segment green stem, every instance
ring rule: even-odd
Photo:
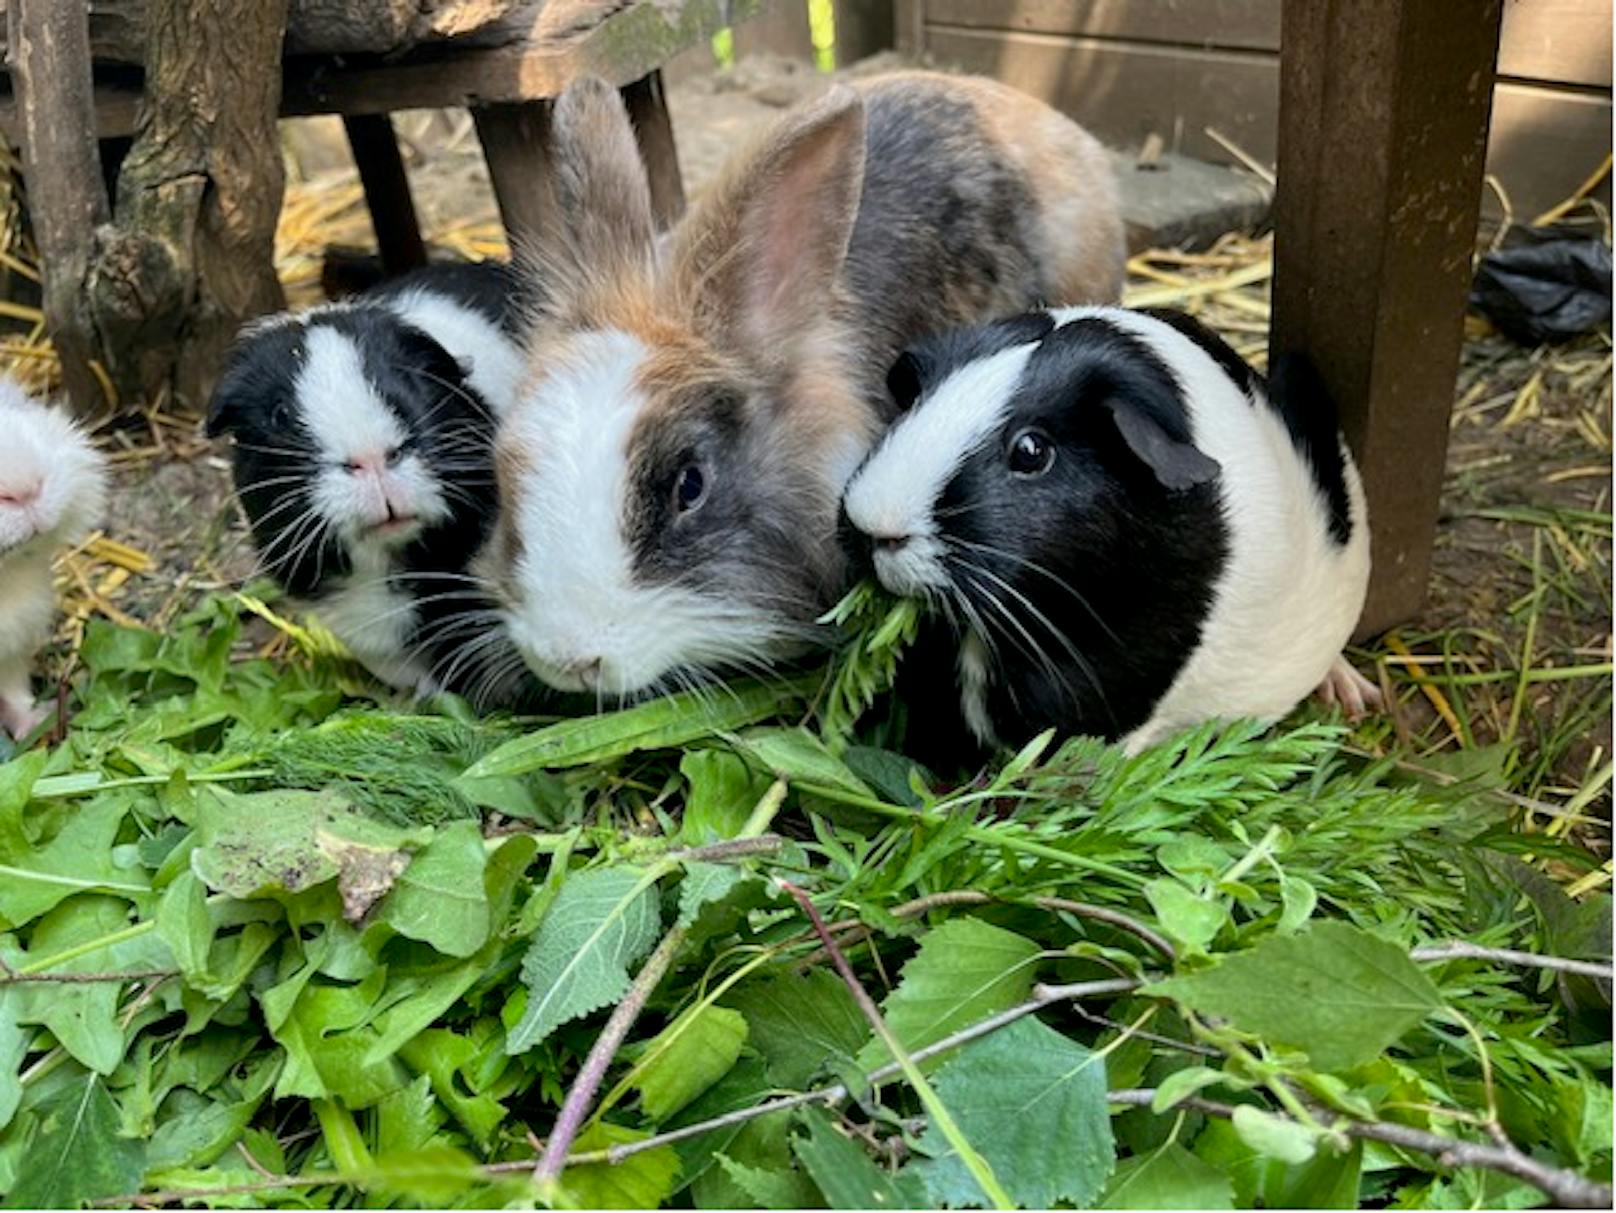
[[[0,864],[0,877],[4,877],[44,884],[54,885],[84,890],[103,890],[142,894],[152,892],[149,887],[139,886],[104,880],[87,880],[28,870]]]
[[[1233,865],[1219,880],[1219,885],[1237,881],[1258,864],[1264,861],[1272,852],[1281,834],[1280,826],[1271,826],[1259,842],[1240,860]]]
[[[155,929],[156,918],[141,921],[102,936],[81,943],[49,956],[31,960],[26,964],[16,968],[15,975],[22,976],[54,970],[60,966],[95,951],[139,937]],[[233,900],[228,894],[218,893],[206,898],[205,904],[210,906]]]
[[[971,826],[965,835],[973,841],[987,845],[1000,846],[1052,862],[1105,874],[1139,888],[1148,883],[1145,878],[1126,869],[1101,861],[1074,854],[1034,841],[980,826]],[[796,786],[800,792],[872,812],[895,820],[918,821],[934,826],[945,825],[945,820],[940,814],[894,806],[876,799],[817,784],[798,782]]]

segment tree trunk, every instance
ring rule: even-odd
[[[257,0],[249,6],[226,0],[151,0],[146,11],[146,84],[135,139],[120,172],[114,224],[99,231],[85,290],[97,344],[121,392],[153,400],[168,392],[199,406],[210,390],[223,354],[242,322],[285,305],[273,265],[273,239],[285,182],[277,128],[287,0]]]

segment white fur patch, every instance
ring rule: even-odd
[[[408,642],[418,611],[413,599],[389,581],[389,574],[395,571],[389,554],[363,544],[352,550],[353,574],[313,608],[325,624],[376,677],[395,687],[423,695],[434,691],[426,664],[409,653]]]
[[[466,369],[468,384],[488,405],[496,418],[504,415],[512,408],[525,373],[524,359],[518,346],[482,313],[427,288],[413,288],[386,300],[384,305],[408,323],[428,334]]]
[[[843,502],[853,525],[871,538],[909,538],[900,549],[876,549],[875,562],[878,578],[893,592],[912,595],[940,589],[948,584],[935,509],[943,491],[971,454],[1001,428],[1036,342],[1010,348],[957,369],[895,423],[848,486]]]
[[[991,660],[984,641],[974,629],[966,634],[961,646],[958,662],[958,671],[962,709],[966,723],[973,734],[982,744],[990,746],[996,744],[996,737],[987,705],[987,692],[991,677]]]
[[[1131,752],[1210,717],[1252,717],[1271,721],[1284,715],[1321,683],[1357,623],[1367,588],[1369,568],[1367,509],[1360,478],[1349,457],[1345,466],[1353,534],[1345,547],[1330,536],[1328,504],[1279,416],[1264,398],[1249,399],[1206,352],[1165,323],[1134,312],[1105,308],[1072,308],[1054,312],[1059,324],[1094,315],[1119,325],[1151,348],[1178,377],[1186,398],[1194,445],[1219,462],[1230,551],[1198,646],[1147,721],[1124,740]]]
[[[107,493],[104,464],[82,430],[62,411],[39,404],[8,378],[0,376],[0,433],[5,437],[0,459],[0,724],[15,734],[27,731],[36,721],[29,681],[32,659],[49,636],[56,607],[50,565],[57,549],[78,541],[101,519]]]
[[[420,455],[400,451],[410,435],[367,376],[359,349],[347,335],[317,323],[305,331],[305,358],[293,387],[297,407],[315,442],[322,466],[310,486],[316,509],[350,548],[373,542],[385,548],[399,547],[413,537],[424,523],[444,517],[449,511],[442,489]],[[385,531],[376,531],[391,519],[398,520]]]

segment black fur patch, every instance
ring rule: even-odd
[[[1210,357],[1231,381],[1250,399],[1257,374],[1224,339],[1196,318],[1179,309],[1161,308],[1143,308],[1138,311],[1169,326],[1191,341]]]
[[[1001,741],[1015,745],[1047,727],[1119,737],[1144,723],[1197,645],[1230,546],[1219,481],[1202,479],[1173,492],[1122,435],[1114,418],[1122,412],[1170,445],[1190,443],[1188,417],[1176,378],[1148,347],[1105,319],[1072,321],[1051,333],[1033,352],[998,433],[968,458],[935,507],[946,539],[950,574],[965,604],[956,614],[989,638],[993,670],[987,693],[987,709]],[[1055,444],[1056,458],[1047,473],[1033,479],[1012,475],[1006,463],[1012,440],[1027,427],[1039,430]]]
[[[1328,505],[1330,534],[1337,543],[1345,545],[1352,536],[1352,522],[1336,404],[1310,359],[1300,354],[1279,356],[1270,373],[1267,388],[1268,401],[1285,422],[1296,450],[1301,454]]]

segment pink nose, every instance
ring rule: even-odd
[[[0,487],[0,505],[17,508],[28,507],[37,502],[41,496],[43,485],[39,481],[31,484],[12,487]]]
[[[344,466],[349,473],[378,475],[388,466],[388,456],[385,451],[375,450],[360,453],[350,456]]]

